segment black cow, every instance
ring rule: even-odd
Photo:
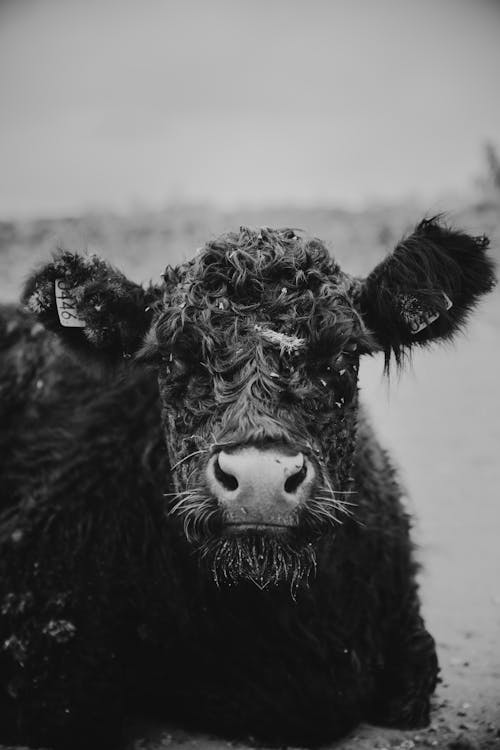
[[[317,744],[339,737],[362,719],[389,726],[425,726],[438,672],[434,643],[421,618],[409,528],[395,471],[373,434],[357,401],[359,356],[384,350],[387,368],[400,365],[412,346],[450,338],[463,326],[468,313],[494,283],[492,264],[486,254],[487,242],[426,219],[364,280],[344,274],[318,239],[306,239],[290,230],[241,230],[208,243],[192,261],[165,272],[162,284],[143,289],[98,258],[63,252],[28,280],[23,298],[30,312],[6,310],[1,329],[1,439],[0,740],[68,748],[119,748],[125,719],[140,711],[232,738],[254,737],[267,743]]]

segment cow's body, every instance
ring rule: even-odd
[[[70,747],[111,747],[118,743],[124,718],[138,711],[154,711],[158,716],[233,737],[254,736],[267,742],[313,744],[336,738],[363,719],[392,725],[417,726],[426,723],[438,669],[433,642],[421,621],[407,517],[401,504],[401,492],[388,458],[375,439],[361,410],[356,410],[356,427],[343,516],[333,529],[310,538],[315,551],[306,574],[299,578],[265,579],[251,576],[221,581],[194,551],[191,541],[165,512],[174,489],[160,415],[157,376],[143,366],[100,372],[67,355],[62,344],[28,313],[5,310],[0,331],[2,402],[1,485],[3,489],[0,526],[1,566],[0,740],[14,739]]]

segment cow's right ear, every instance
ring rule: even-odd
[[[151,322],[155,307],[160,301],[160,290],[154,287],[146,289],[128,280],[123,274],[95,255],[84,256],[63,250],[27,280],[21,299],[46,328],[58,334],[67,346],[74,352],[108,364],[116,364],[133,356],[141,344]]]

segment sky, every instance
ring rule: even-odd
[[[136,206],[159,208],[171,202],[206,202],[227,207],[295,203],[358,207],[370,202],[417,196],[426,199],[468,187],[482,168],[482,148],[487,140],[500,147],[500,3],[477,0],[131,0],[0,0],[0,218],[52,215],[96,208],[124,211]]]

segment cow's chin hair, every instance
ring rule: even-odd
[[[283,538],[270,534],[247,531],[229,536],[214,537],[201,543],[199,548],[202,565],[210,574],[217,587],[233,586],[246,582],[251,582],[261,590],[282,585],[288,586],[293,597],[300,585],[307,585],[316,570],[316,556],[312,543],[301,543],[292,538]]]

